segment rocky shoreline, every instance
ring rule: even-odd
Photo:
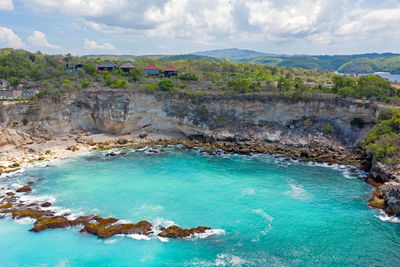
[[[331,164],[351,165],[371,173],[367,182],[378,188],[371,198],[370,206],[383,209],[388,215],[400,215],[400,174],[392,172],[383,165],[368,159],[359,146],[360,142],[374,126],[379,112],[379,106],[373,104],[341,99],[290,99],[256,95],[242,96],[208,96],[195,98],[191,96],[109,89],[100,89],[96,91],[78,91],[59,96],[51,96],[28,103],[0,103],[0,174],[17,171],[26,165],[93,151],[127,147],[142,148],[148,146],[181,144],[188,148],[201,147],[209,154],[231,153],[251,155],[256,153],[277,154],[307,162],[319,162]],[[362,126],[351,123],[355,120],[362,121]]]
[[[2,173],[8,173],[16,170],[25,164],[33,162],[31,158],[35,158],[37,162],[98,150],[111,150],[106,156],[116,156],[112,149],[132,147],[137,148],[160,146],[180,145],[187,149],[200,148],[206,153],[213,155],[232,153],[249,155],[254,154],[279,154],[288,158],[298,159],[305,162],[310,161],[332,164],[336,163],[341,164],[358,166],[362,163],[363,159],[359,151],[351,151],[345,150],[340,152],[324,148],[320,149],[305,147],[297,148],[268,143],[258,144],[254,143],[210,142],[204,142],[197,140],[185,140],[151,134],[143,132],[135,136],[117,136],[95,135],[88,133],[80,133],[76,136],[72,135],[68,138],[62,137],[62,142],[50,149],[51,153],[43,153],[42,150],[50,147],[42,144],[43,149],[21,148],[27,154],[18,161],[14,158],[1,167]],[[11,215],[12,219],[31,218],[35,220],[34,227],[29,231],[38,232],[48,229],[64,228],[78,226],[82,227],[81,233],[93,234],[101,238],[109,238],[118,234],[136,234],[147,235],[154,234],[151,223],[144,221],[134,224],[126,224],[115,218],[102,218],[95,215],[80,216],[74,219],[67,219],[68,214],[56,214],[48,209],[52,204],[48,202],[25,204],[18,199],[21,194],[30,194],[32,185],[37,182],[32,182],[14,191],[5,192],[0,201],[0,216]],[[188,229],[183,229],[177,226],[171,226],[167,228],[161,227],[158,236],[168,238],[181,238],[203,233],[212,228],[200,227]],[[372,197],[370,205],[379,208],[385,208],[382,201],[375,205],[373,200],[380,196],[376,192]],[[17,154],[18,148],[13,151]]]

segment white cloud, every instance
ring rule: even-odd
[[[14,8],[13,1],[11,0],[0,0],[0,10],[14,10]]]
[[[25,45],[22,41],[20,37],[14,33],[11,29],[4,27],[0,27],[0,46],[5,47],[17,48],[21,48],[25,47]]]
[[[290,42],[302,39],[325,45],[346,40],[367,40],[378,35],[384,39],[390,39],[396,34],[400,35],[400,6],[398,1],[377,1],[372,8],[370,2],[366,8],[366,1],[332,0],[304,0],[300,1],[290,0],[139,0],[135,1],[123,0],[24,0],[26,6],[42,12],[55,11],[82,21],[91,28],[100,32],[138,37],[157,37],[193,40],[198,43],[204,44],[217,43],[223,44],[227,42],[240,40],[250,42]]]
[[[91,41],[86,38],[85,37],[84,44],[84,48],[88,50],[101,51],[115,51],[116,49],[111,43],[107,42],[101,45],[102,44],[98,44],[94,41],[95,40]]]
[[[31,45],[36,48],[43,49],[60,49],[61,47],[62,46],[50,44],[47,39],[46,35],[42,32],[38,31],[34,31],[32,35],[27,38]]]

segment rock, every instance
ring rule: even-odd
[[[23,192],[31,192],[32,190],[30,186],[28,185],[26,185],[18,189],[17,190],[16,192],[20,193]]]
[[[29,187],[30,186],[34,184],[34,183],[35,182],[31,181],[29,182],[28,183]]]
[[[117,140],[117,143],[121,145],[127,144],[128,142],[128,140],[124,138],[121,138]]]
[[[369,206],[373,208],[380,209],[382,209],[382,211],[385,207],[385,202],[384,197],[378,187],[374,192],[369,201],[368,207]]]
[[[400,183],[392,181],[393,182],[388,182],[381,186],[380,189],[385,200],[385,205],[386,203],[385,210],[388,215],[400,216]]]
[[[146,138],[148,135],[148,133],[146,132],[141,133],[139,134],[139,138],[142,139]]]
[[[161,227],[161,231],[158,235],[158,236],[166,238],[181,238],[188,237],[197,233],[198,234],[203,233],[207,230],[211,229],[212,228],[199,226],[197,228],[185,229],[180,228],[179,226],[174,225],[167,228]]]
[[[16,194],[13,192],[7,192],[6,195],[10,196],[14,196]]]
[[[148,235],[152,233],[152,225],[146,221],[142,221],[136,224],[116,224],[119,220],[114,218],[110,218],[104,219],[96,216],[92,218],[93,219],[84,223],[84,228],[80,231],[84,233],[89,233],[97,236],[100,238],[106,239],[118,234],[139,234]]]
[[[49,202],[45,202],[41,204],[41,207],[50,207],[52,204]]]
[[[43,231],[47,229],[56,229],[65,228],[69,227],[73,225],[68,219],[62,216],[58,216],[54,217],[42,217],[38,218],[36,222],[34,224],[33,228],[28,231],[36,232],[39,232]]]
[[[0,209],[8,209],[12,207],[13,205],[10,203],[6,203],[8,204],[0,205]]]
[[[11,213],[13,219],[19,219],[28,217],[31,218],[38,219],[43,216],[51,216],[55,213],[48,211],[44,211],[33,209],[13,209],[11,210],[6,210],[5,213]]]

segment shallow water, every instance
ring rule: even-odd
[[[143,152],[129,153],[125,156],[107,157],[101,152],[51,162],[48,167],[35,167],[13,176],[0,179],[0,187],[17,187],[33,180],[44,179],[33,186],[35,196],[53,201],[54,205],[76,214],[82,213],[116,217],[135,222],[143,220],[167,226],[173,223],[185,228],[201,225],[221,230],[217,234],[203,238],[180,239],[165,241],[152,237],[148,240],[138,240],[141,236],[119,236],[103,241],[94,236],[79,234],[78,228],[45,231],[39,234],[28,232],[32,224],[0,219],[0,266],[32,266],[44,264],[51,266],[259,266],[345,265],[374,266],[400,266],[400,224],[381,221],[379,212],[366,207],[372,188],[344,168],[288,161],[265,155],[243,156],[207,156],[195,151],[168,149],[165,153],[150,155]]]

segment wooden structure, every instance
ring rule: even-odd
[[[159,69],[152,64],[150,64],[144,68],[145,73],[148,75],[158,75],[159,73]]]
[[[117,68],[117,65],[114,63],[108,60],[107,60],[102,63],[103,64],[97,65],[97,69],[100,71],[106,71],[104,70],[111,71],[112,71]]]
[[[128,72],[128,73],[133,69],[138,68],[130,62],[127,62],[122,65],[118,67],[120,68],[118,69],[122,69],[123,72]]]
[[[173,76],[177,76],[178,75],[178,71],[174,66],[170,65],[165,68],[164,68],[163,72],[165,77],[169,78]]]

